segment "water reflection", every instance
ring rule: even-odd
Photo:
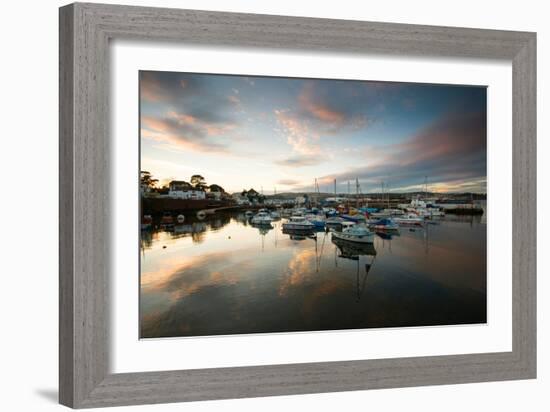
[[[141,337],[193,336],[244,333],[323,330],[397,326],[485,323],[486,319],[486,227],[479,217],[449,215],[435,224],[419,228],[403,228],[397,233],[378,233],[373,244],[359,245],[339,240],[324,232],[287,232],[282,230],[282,221],[275,221],[269,226],[253,226],[243,213],[217,213],[200,219],[186,216],[185,224],[175,225],[169,230],[161,230],[154,225],[151,231],[141,231]]]

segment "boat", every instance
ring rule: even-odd
[[[294,214],[293,213],[292,209],[290,209],[286,208],[282,210],[281,215],[281,216],[287,218],[285,217],[290,217]]]
[[[436,207],[427,207],[426,210],[427,210],[427,214],[431,217],[440,217],[445,216],[445,212],[440,209]]]
[[[338,239],[351,242],[362,243],[374,243],[374,233],[369,230],[366,225],[362,224],[357,224],[347,228],[344,228],[341,232],[333,231],[332,234],[332,238]]]
[[[379,219],[383,218],[387,218],[391,217],[391,214],[389,212],[383,211],[379,211],[377,212],[368,213],[370,217]]]
[[[358,260],[359,256],[376,256],[377,253],[373,243],[360,243],[352,242],[333,237],[330,241],[338,247],[340,253],[338,257],[345,258],[353,260]]]
[[[248,209],[245,213],[245,216],[250,217],[252,217],[254,214],[254,212],[249,210]]]
[[[176,219],[178,224],[183,224],[185,220],[185,216],[181,214],[179,214]]]
[[[335,216],[336,217],[331,217],[327,218],[325,223],[327,227],[328,226],[342,226],[343,223],[349,221],[345,221],[343,218]]]
[[[415,213],[426,218],[439,217],[445,216],[444,211],[437,205],[432,202],[423,200],[418,197],[411,199],[410,204],[403,204],[399,205],[399,207],[409,212]]]
[[[292,216],[288,221],[282,224],[283,230],[303,230],[310,231],[315,229],[315,225],[308,220],[302,216]]]
[[[315,228],[319,229],[323,229],[325,228],[326,220],[324,216],[320,215],[316,215],[310,214],[311,215],[306,215],[305,218],[315,226]]]
[[[395,217],[394,216],[393,221],[399,225],[423,225],[424,223],[424,218],[420,216],[417,214],[412,213],[408,213],[401,216]]]
[[[341,217],[346,220],[357,223],[364,223],[366,222],[366,218],[364,215],[360,214],[351,215],[347,214],[343,214]]]
[[[281,216],[279,212],[277,211],[273,211],[272,213],[271,211],[271,216],[273,220],[277,220],[281,218]]]
[[[387,218],[383,218],[371,223],[369,223],[369,228],[375,231],[384,231],[391,230],[391,231],[400,229],[399,228],[399,224],[395,223],[393,219]]]
[[[355,222],[347,221],[345,221],[345,220],[341,222],[341,227],[344,228],[348,228],[356,224]]]
[[[386,213],[387,214],[390,216],[399,216],[404,214],[404,211],[400,209],[396,208],[387,208],[382,210],[382,213]]]
[[[261,209],[253,218],[252,216],[251,223],[254,225],[271,225],[272,220],[273,220],[271,216],[268,211],[262,210]]]
[[[323,211],[327,217],[334,217],[338,215],[338,213],[336,209],[331,207],[329,208],[325,207],[324,209],[323,207]]]

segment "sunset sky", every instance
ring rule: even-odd
[[[347,193],[348,182],[358,178],[363,193],[381,191],[381,181],[393,192],[420,190],[427,176],[430,190],[440,192],[486,192],[486,88],[480,87],[447,86],[422,84],[217,75],[161,72],[140,72],[141,170],[148,170],[163,184],[173,179],[189,181],[191,174],[202,174],[208,184],[217,183],[230,193],[252,188],[267,194],[292,191],[313,191],[314,179],[318,180],[322,192],[333,191],[333,179],[337,180],[338,193]]]

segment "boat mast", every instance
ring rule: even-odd
[[[358,210],[359,208],[359,179],[357,178],[355,178],[355,206]]]
[[[426,200],[428,193],[428,182],[427,184],[428,179],[426,175],[425,177],[424,188],[424,197]]]

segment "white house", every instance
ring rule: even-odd
[[[196,189],[190,184],[184,181],[171,181],[169,184],[169,192],[168,196],[171,198],[181,199],[202,200],[206,198],[206,194],[205,191]]]

